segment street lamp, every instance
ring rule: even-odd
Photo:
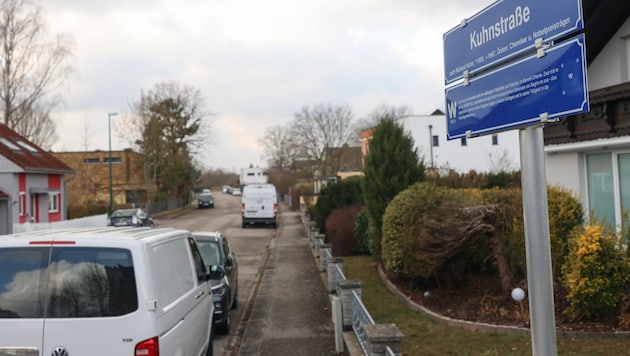
[[[117,115],[117,113],[108,113],[108,125],[109,147],[109,202],[110,200],[109,209],[109,213],[110,217],[113,212],[113,198],[112,175],[112,159],[111,136],[111,117]]]

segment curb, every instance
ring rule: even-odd
[[[387,277],[379,263],[378,268],[379,278],[389,291],[400,299],[411,309],[424,314],[434,320],[447,325],[467,330],[488,333],[512,335],[531,332],[529,328],[513,326],[497,325],[484,323],[480,323],[463,320],[449,318],[436,313],[416,303],[399,290]],[[606,339],[630,339],[630,332],[623,331],[613,332],[590,332],[578,331],[556,330],[557,337],[565,339],[591,339],[595,338]]]

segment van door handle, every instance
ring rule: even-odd
[[[204,291],[200,292],[199,294],[195,295],[195,299],[198,299],[202,297],[205,293]]]

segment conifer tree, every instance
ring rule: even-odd
[[[403,127],[397,123],[395,115],[385,114],[380,119],[374,130],[364,162],[364,179],[362,179],[362,190],[369,217],[375,228],[375,251],[379,259],[381,254],[381,237],[382,217],[389,202],[400,192],[418,181],[424,181],[425,177],[424,170],[424,163],[419,157],[410,134],[405,132]]]

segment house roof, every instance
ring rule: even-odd
[[[28,140],[4,124],[0,124],[0,156],[4,157],[27,172],[50,173],[69,173],[74,172],[72,168]]]

